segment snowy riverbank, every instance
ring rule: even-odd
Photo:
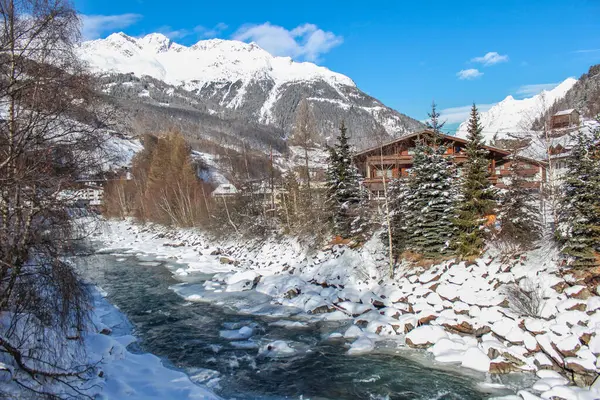
[[[348,340],[350,354],[370,352],[383,340],[396,340],[399,344],[426,350],[433,363],[455,365],[488,374],[527,372],[537,374],[538,379],[530,389],[520,391],[518,398],[594,399],[600,396],[600,391],[573,386],[569,379],[575,379],[581,386],[592,384],[597,373],[597,357],[600,352],[600,336],[595,335],[600,327],[600,297],[577,283],[572,275],[562,276],[556,264],[556,252],[548,248],[536,250],[516,259],[504,260],[489,255],[473,264],[447,262],[425,270],[413,268],[398,272],[395,280],[386,279],[385,253],[379,241],[372,240],[360,248],[332,247],[308,256],[299,244],[290,239],[247,242],[234,240],[216,245],[199,232],[187,230],[172,231],[161,227],[131,225],[127,222],[108,222],[101,237],[110,248],[126,248],[171,259],[182,265],[172,271],[184,280],[186,275],[197,272],[214,273],[214,277],[201,287],[175,286],[174,290],[189,301],[223,302],[237,292],[252,290],[270,296],[270,303],[279,307],[283,317],[288,309],[302,311],[312,319],[351,319],[354,323],[348,330],[331,335]],[[523,317],[510,308],[505,294],[516,282],[536,289],[544,298],[539,317]],[[252,313],[275,311],[246,304],[245,312]]]
[[[87,364],[94,366],[85,376],[87,380],[83,381],[74,378],[67,381],[70,386],[62,385],[41,380],[34,380],[17,369],[12,368],[10,362],[4,363],[0,362],[0,381],[2,385],[1,393],[9,398],[29,398],[33,393],[18,385],[13,378],[17,378],[35,391],[42,391],[55,394],[62,398],[81,398],[85,395],[90,398],[107,400],[136,399],[142,400],[153,399],[160,400],[167,399],[216,400],[220,398],[203,387],[193,383],[185,373],[165,367],[159,358],[151,354],[131,352],[126,348],[137,340],[131,333],[131,326],[125,316],[114,306],[108,303],[101,292],[97,288],[92,288],[93,309],[89,331],[83,335],[83,348],[81,353]],[[78,343],[73,342],[68,351],[79,351]]]

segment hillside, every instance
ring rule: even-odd
[[[302,98],[307,98],[316,121],[316,128],[323,143],[329,140],[336,131],[340,120],[344,119],[352,134],[354,142],[360,147],[371,145],[374,132],[384,132],[386,136],[398,136],[422,128],[421,123],[388,107],[358,89],[352,80],[346,76],[308,62],[296,62],[287,57],[275,57],[256,45],[236,41],[215,39],[201,41],[190,47],[180,45],[159,34],[152,34],[137,39],[119,32],[106,38],[82,43],[79,52],[81,58],[87,62],[92,70],[101,74],[104,92],[116,98],[132,102],[153,105],[151,113],[160,119],[169,117],[174,113],[173,109],[183,109],[194,114],[191,120],[202,123],[210,116],[225,121],[235,121],[253,126],[257,131],[268,131],[269,140],[276,140],[273,136],[286,137],[292,132],[296,107]]]
[[[556,101],[543,116],[536,122],[536,126],[540,126],[543,121],[558,111],[568,109],[577,109],[583,117],[590,118],[594,118],[600,114],[600,64],[589,67],[589,71],[583,74],[579,79],[567,92],[564,96]]]
[[[523,99],[516,99],[510,95],[487,111],[481,113],[481,122],[485,139],[489,144],[494,138],[501,139],[510,138],[510,134],[519,134],[530,129],[536,119],[549,108],[558,100],[562,99],[567,93],[576,84],[577,80],[572,78],[568,78],[551,90],[545,90],[538,94],[532,97]],[[456,135],[460,137],[467,137],[467,122],[465,121],[458,128]]]

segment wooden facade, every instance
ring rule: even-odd
[[[578,111],[574,109],[569,109],[567,110],[559,111],[551,117],[551,129],[559,129],[571,127],[579,125],[580,121]]]
[[[392,179],[408,175],[413,163],[413,156],[416,145],[421,140],[425,140],[433,134],[428,131],[422,131],[398,138],[385,144],[364,150],[356,154],[355,162],[363,178],[363,182],[376,197],[380,197],[383,187],[384,177],[388,183]],[[499,188],[505,187],[503,180],[509,173],[510,162],[507,158],[511,153],[506,150],[489,146],[483,146],[488,150],[490,181]],[[467,159],[465,148],[468,141],[457,137],[441,134],[442,144],[447,147],[446,154],[460,167]],[[518,158],[522,168],[522,173],[531,183],[531,188],[539,188],[545,177],[545,169],[543,163],[528,158]]]

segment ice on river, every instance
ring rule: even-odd
[[[220,336],[227,340],[245,340],[250,338],[254,334],[254,330],[251,327],[245,326],[241,328],[236,330],[224,330],[220,331]]]

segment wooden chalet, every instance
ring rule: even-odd
[[[392,179],[408,175],[413,163],[413,154],[418,141],[430,139],[434,132],[425,130],[397,138],[380,146],[373,147],[356,153],[354,160],[359,170],[364,179],[363,184],[373,193],[374,197],[379,198],[383,196],[383,178],[388,182]],[[511,153],[506,150],[490,146],[483,147],[488,150],[490,181],[499,188],[505,187],[503,179],[509,176],[510,161],[508,157]],[[541,184],[545,179],[545,163],[524,157],[518,157],[522,169],[521,174],[532,183],[527,186],[539,189]],[[446,154],[459,166],[467,160],[466,150],[467,140],[453,136],[441,134],[441,140],[443,145],[447,146]]]
[[[556,113],[551,117],[551,129],[558,129],[571,127],[579,125],[580,122],[579,113],[576,109],[569,109],[567,110],[563,110]]]

